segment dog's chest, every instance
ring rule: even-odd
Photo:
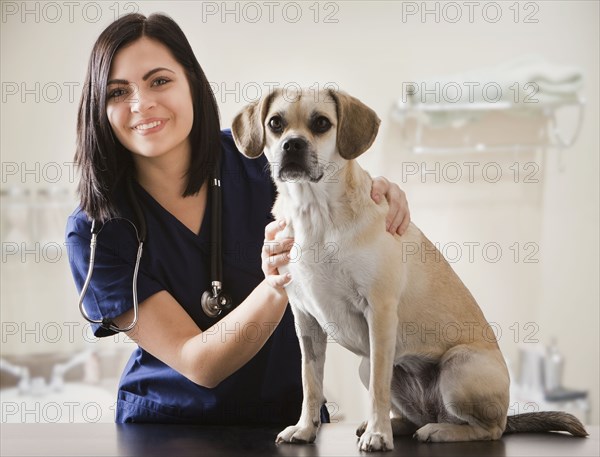
[[[363,278],[365,283],[369,282],[370,273],[367,266],[362,262],[360,251],[348,249],[344,242],[339,240],[335,242],[311,239],[296,236],[297,241],[290,255],[290,262],[287,268],[294,280],[287,288],[291,304],[314,317],[323,329],[341,345],[358,354],[368,355],[368,330],[364,313],[368,304],[362,292],[365,286],[357,277]]]

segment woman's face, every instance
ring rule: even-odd
[[[142,37],[118,51],[113,60],[107,84],[107,101],[106,108],[108,119],[114,133],[123,146],[133,153],[136,159],[165,157],[167,155],[188,155],[190,150],[188,137],[193,123],[193,108],[191,90],[183,68],[171,54],[168,48],[159,42],[146,37]]]

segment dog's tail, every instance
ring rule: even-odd
[[[577,437],[585,437],[589,435],[581,422],[576,417],[571,414],[563,412],[534,412],[515,415],[511,415],[507,417],[507,425],[504,433],[531,432],[565,431]]]

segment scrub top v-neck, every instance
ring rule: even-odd
[[[302,398],[300,352],[289,304],[280,323],[239,323],[226,325],[218,319],[208,318],[202,311],[200,301],[203,292],[210,288],[210,234],[211,204],[208,198],[199,234],[195,233],[159,204],[148,192],[136,183],[134,190],[146,218],[147,234],[138,277],[138,295],[139,303],[161,290],[167,290],[192,318],[202,331],[218,332],[219,338],[256,338],[258,333],[276,327],[275,331],[254,358],[214,388],[205,388],[192,382],[141,348],[135,349],[119,382],[116,422],[185,422],[213,424],[294,424],[299,417]],[[260,255],[263,242],[265,225],[272,220],[271,211],[275,196],[275,190],[269,174],[266,159],[247,159],[237,151],[230,130],[222,131],[221,177],[222,193],[223,285],[236,305],[242,302],[263,279]],[[129,221],[118,219],[106,223],[99,234],[94,271],[84,305],[92,318],[113,318],[132,308],[132,278],[138,244],[135,231]],[[90,220],[78,209],[67,219],[66,238],[70,264],[77,288],[81,291],[89,263]],[[126,198],[122,198],[118,203],[122,217],[135,221]],[[96,336],[107,336],[113,333],[98,326],[92,326]]]

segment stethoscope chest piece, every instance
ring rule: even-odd
[[[211,183],[212,219],[211,235],[212,239],[211,246],[211,274],[212,278],[211,289],[204,292],[201,298],[201,305],[203,310],[209,318],[215,318],[230,311],[233,307],[233,300],[223,292],[222,279],[221,218],[221,194],[220,171],[217,163]],[[125,328],[118,327],[109,318],[93,319],[87,314],[83,304],[86,293],[89,286],[94,268],[94,261],[97,241],[97,237],[103,226],[92,219],[90,249],[90,259],[87,274],[79,298],[79,309],[84,318],[90,323],[98,324],[107,329],[117,332],[125,332],[130,330],[137,324],[138,312],[137,287],[137,279],[143,247],[146,237],[146,222],[142,210],[133,190],[132,180],[128,180],[128,192],[131,206],[140,229],[138,233],[137,225],[127,219],[134,227],[139,243],[134,272],[132,288],[134,316],[132,322]]]
[[[208,290],[204,292],[201,298],[201,305],[204,312],[209,318],[216,318],[224,312],[227,313],[233,307],[233,303],[230,297],[223,293],[219,284],[215,280],[212,285],[212,290]]]

